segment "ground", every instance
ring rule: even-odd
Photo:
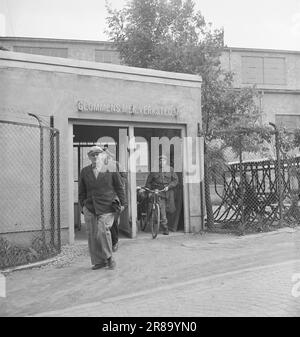
[[[300,229],[285,229],[277,232],[250,235],[241,237],[219,234],[172,234],[168,237],[161,235],[153,241],[150,234],[138,239],[122,239],[118,251],[115,255],[117,266],[116,270],[91,270],[90,262],[86,241],[81,241],[72,246],[65,246],[61,255],[52,263],[42,267],[12,272],[6,275],[7,298],[0,298],[0,316],[179,316],[300,316],[300,287],[292,276],[300,273]]]

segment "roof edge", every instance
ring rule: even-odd
[[[277,53],[281,53],[296,54],[300,54],[300,51],[294,50],[287,50],[271,49],[255,48],[237,47],[224,47],[224,51],[231,51],[229,50],[236,51],[254,52]]]
[[[188,74],[184,73],[168,72],[159,70],[149,69],[112,64],[73,59],[31,54],[7,51],[0,51],[0,60],[7,60],[21,62],[41,64],[57,66],[63,66],[73,68],[81,68],[93,70],[97,70],[106,72],[121,73],[131,75],[152,77],[183,81],[192,82],[197,82],[200,84],[202,83],[202,79],[200,75]]]
[[[6,41],[4,40],[11,41],[35,41],[50,42],[65,43],[69,41],[69,42],[74,43],[93,44],[109,44],[113,45],[113,42],[109,41],[91,40],[85,40],[66,38],[64,39],[58,38],[32,37],[14,37],[4,36],[0,36],[0,41]]]

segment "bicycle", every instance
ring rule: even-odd
[[[152,234],[152,238],[155,239],[157,236],[159,231],[160,223],[160,211],[159,200],[160,196],[159,194],[166,190],[157,190],[159,189],[152,190],[146,187],[139,187],[138,190],[144,190],[149,193],[148,194],[148,199],[150,199],[151,204],[151,208],[149,209],[150,213],[150,214],[147,215],[148,209],[147,207],[146,213],[141,213],[141,219],[140,217],[141,223],[141,230],[145,230],[147,223],[147,217],[148,219]]]

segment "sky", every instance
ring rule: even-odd
[[[212,23],[215,28],[224,28],[226,45],[232,47],[257,48],[287,50],[300,50],[300,0],[194,0],[197,9],[201,11],[207,21]],[[105,6],[105,0],[0,0],[0,36],[34,37],[106,41],[108,37],[104,34],[106,13]],[[126,0],[109,0],[114,8],[122,8]]]

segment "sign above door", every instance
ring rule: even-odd
[[[90,103],[83,101],[77,101],[77,108],[79,112],[91,112],[114,113],[123,113],[133,115],[143,115],[162,116],[177,117],[179,114],[179,109],[174,106],[166,107],[146,105],[122,104],[98,103]]]

